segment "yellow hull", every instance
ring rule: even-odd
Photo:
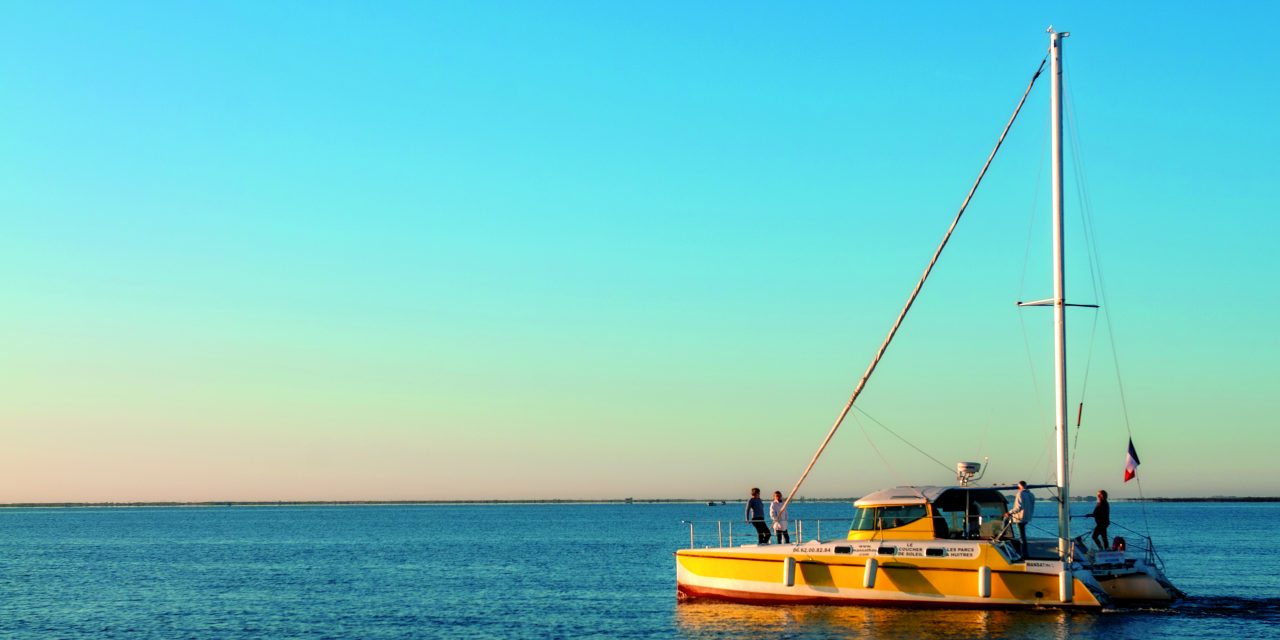
[[[882,541],[874,543],[837,542],[708,549],[687,549],[676,552],[678,595],[683,599],[711,599],[759,603],[805,603],[994,608],[1043,606],[1099,609],[1108,598],[1087,571],[1077,570],[1070,574],[1069,598],[1063,600],[1061,563],[1054,561],[1011,562],[987,541],[939,541],[935,543]]]

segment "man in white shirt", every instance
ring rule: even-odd
[[[773,493],[774,499],[770,506],[769,512],[775,537],[778,543],[790,543],[789,539],[787,511],[782,500],[782,495],[779,490]]]

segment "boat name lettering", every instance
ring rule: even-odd
[[[1058,573],[1062,568],[1062,563],[1055,561],[1045,561],[1027,560],[1025,566],[1025,571],[1033,573]]]
[[[878,546],[874,544],[866,543],[854,543],[852,544],[830,546],[797,546],[793,552],[799,554],[829,554],[838,553],[842,555],[865,556],[873,556],[877,554]]]

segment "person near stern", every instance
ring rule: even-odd
[[[1085,516],[1094,519],[1095,525],[1091,537],[1096,547],[1100,550],[1106,550],[1110,547],[1107,532],[1110,523],[1108,493],[1104,490],[1099,490],[1097,494],[1097,502],[1095,508],[1092,513]]]

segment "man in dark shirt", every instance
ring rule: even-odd
[[[1099,550],[1109,550],[1107,531],[1110,523],[1108,495],[1105,490],[1099,490],[1097,494],[1097,502],[1095,508],[1092,513],[1087,515],[1095,520],[1095,526],[1091,536],[1094,543]]]
[[[760,488],[751,488],[751,497],[746,506],[746,520],[750,522],[757,531],[759,544],[767,544],[771,536],[769,529],[765,524],[765,513],[763,503],[760,497]]]

